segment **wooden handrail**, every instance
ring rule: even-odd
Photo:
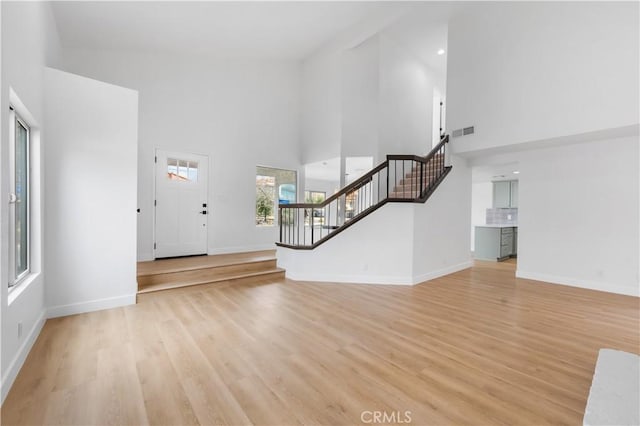
[[[444,135],[446,136],[442,137],[440,143],[433,148],[431,152],[424,157],[424,163],[428,162],[431,158],[433,158],[443,145],[449,142],[449,135]]]
[[[348,194],[359,188],[369,182],[374,175],[388,166],[388,161],[385,161],[350,184],[344,187],[339,191],[320,203],[301,203],[279,204],[279,207],[290,208],[314,208],[319,209],[324,207],[341,196]]]
[[[449,141],[449,136],[447,135],[440,139],[442,140],[425,156],[421,156],[406,154],[395,154],[387,155],[387,161],[392,160],[409,160],[418,162],[426,164],[429,160],[435,156],[442,146]]]

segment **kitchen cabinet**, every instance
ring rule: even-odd
[[[495,181],[493,184],[493,208],[513,208],[518,206],[518,181]]]
[[[474,248],[474,258],[482,260],[503,260],[507,258],[516,256],[517,252],[517,227],[498,225],[487,225],[485,226],[476,226]]]

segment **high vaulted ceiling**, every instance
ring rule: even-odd
[[[106,49],[194,54],[209,54],[238,57],[302,59],[342,32],[362,22],[396,14],[410,6],[403,2],[172,2],[102,2],[64,1],[52,3],[62,46],[73,48]]]

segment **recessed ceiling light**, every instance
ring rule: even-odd
[[[518,174],[521,172],[517,171],[513,171],[513,174]]]
[[[437,52],[438,55],[443,55],[445,52],[445,50],[443,49],[439,49]]]

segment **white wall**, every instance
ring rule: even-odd
[[[478,182],[472,184],[471,193],[471,250],[474,250],[475,236],[475,225],[482,225],[486,224],[486,209],[491,208],[493,201],[493,182]]]
[[[374,156],[374,163],[378,162],[377,150],[379,137],[380,103],[380,45],[379,36],[374,36],[357,47],[345,51],[342,55],[342,80],[341,89],[342,111],[341,122],[342,126],[341,155],[344,158],[351,156]]]
[[[374,165],[384,160],[388,154],[412,154],[425,155],[430,151],[432,143],[434,76],[432,71],[403,46],[383,34],[371,38],[360,45],[343,53],[342,108],[342,128],[341,151],[343,157],[354,156],[374,156]]]
[[[434,73],[415,56],[404,47],[384,35],[379,35],[380,58],[379,115],[379,133],[378,160],[383,160],[387,154],[408,154],[425,155],[432,149],[432,127],[433,113]]]
[[[48,3],[34,2],[1,2],[1,53],[2,75],[0,100],[1,134],[0,161],[0,193],[5,200],[9,190],[8,157],[9,137],[8,126],[10,90],[11,87],[28,112],[33,133],[38,134],[41,144],[47,144],[47,138],[43,123],[44,119],[43,104],[43,73],[45,65],[57,65],[59,49],[58,38],[52,13]],[[3,231],[0,249],[0,281],[1,343],[2,401],[6,395],[43,324],[45,316],[44,289],[45,273],[41,270],[28,282],[13,290],[10,298],[8,292],[8,204],[3,202],[0,206],[0,225]],[[42,249],[37,243],[33,248],[32,257],[41,258]],[[38,217],[32,219],[32,231],[36,231],[42,225]],[[41,185],[42,179],[36,169],[33,174]],[[18,338],[18,323],[22,324],[23,334]],[[35,206],[42,198],[31,201]],[[41,235],[31,235],[38,241]]]
[[[344,52],[357,47],[394,23],[413,7],[409,5],[402,6],[394,5],[389,8],[381,8],[371,14],[365,19],[347,29],[318,48],[316,52],[305,59],[302,63],[302,136],[302,162],[306,164],[340,156],[342,135],[342,64]]]
[[[138,219],[138,258],[151,259],[153,243],[153,160],[155,147],[208,155],[211,163],[209,186],[209,253],[214,253],[273,248],[278,234],[276,227],[255,227],[255,166],[260,165],[295,170],[300,167],[300,68],[298,62],[199,58],[134,53],[64,50],[65,66],[69,71],[138,90],[139,94],[139,144],[138,205],[141,209]]]
[[[340,152],[342,133],[342,104],[341,95],[342,81],[341,52],[332,52],[327,54],[320,54],[303,61],[301,68],[301,116],[302,124],[301,131],[302,153],[302,162],[306,164],[340,156]]]
[[[639,271],[639,216],[639,141],[637,136],[533,151],[522,155],[520,164],[519,195],[518,276],[528,278],[624,294],[640,296]]]
[[[472,266],[469,229],[471,224],[469,214],[471,207],[471,171],[464,159],[451,155],[452,170],[441,184],[426,202],[415,206],[414,239],[413,282],[421,282],[461,270]]]
[[[387,154],[425,154],[430,151],[432,140],[434,73],[406,48],[382,33],[371,36],[353,47],[341,46],[330,52],[324,51],[304,61],[302,68],[303,125],[302,132],[304,162],[308,163],[338,156],[373,156],[375,165],[385,159]]]
[[[49,317],[60,316],[135,303],[137,289],[136,274],[136,195],[137,164],[138,94],[134,91],[49,68],[45,72],[45,123],[47,130],[47,143],[45,147],[45,204],[47,209],[45,219],[45,267],[47,278],[45,296]]]
[[[340,187],[339,181],[332,181],[326,180],[312,179],[306,178],[304,191],[318,191],[325,192],[327,198],[334,194]]]
[[[622,127],[637,124],[639,120],[639,4],[635,2],[500,2],[468,5],[449,24],[447,96],[447,133],[454,129],[475,125],[475,134],[453,140],[454,150],[458,153]]]

